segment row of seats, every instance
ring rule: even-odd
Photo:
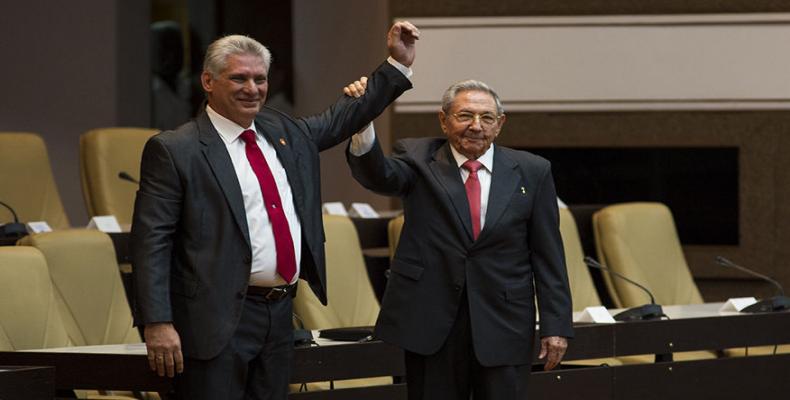
[[[140,335],[132,325],[132,316],[118,270],[114,248],[110,237],[100,231],[67,229],[53,232],[30,235],[19,241],[17,246],[0,246],[0,352],[78,346],[141,343]],[[157,398],[156,394],[138,394],[133,398],[130,393],[110,393],[80,390],[76,392],[79,398],[111,400],[125,400],[137,398]]]
[[[82,192],[89,216],[114,215],[122,226],[131,223],[136,184],[119,179],[118,174],[124,171],[137,180],[139,171],[140,158],[144,144],[157,130],[137,128],[105,128],[88,131],[80,137],[80,169]],[[12,206],[22,222],[45,221],[54,229],[68,228],[70,223],[63,206],[55,182],[45,143],[39,135],[26,132],[1,132],[0,137],[0,182],[0,200]],[[11,221],[11,215],[6,209],[0,209],[0,223]]]

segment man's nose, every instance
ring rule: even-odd
[[[481,120],[479,115],[474,115],[474,116],[469,126],[470,129],[478,130],[482,130],[483,129]]]
[[[249,79],[247,80],[246,80],[243,86],[243,88],[247,93],[255,92],[257,86],[254,80],[253,79]]]

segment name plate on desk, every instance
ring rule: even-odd
[[[115,216],[111,215],[105,216],[96,216],[92,217],[87,227],[89,229],[96,229],[103,232],[108,233],[118,233],[122,232],[121,226]]]
[[[52,230],[48,223],[44,221],[32,221],[27,223],[28,230],[33,233],[36,233],[51,232]]]
[[[370,204],[366,203],[358,203],[356,202],[351,204],[350,212],[349,213],[351,216],[363,218],[379,218],[379,213],[374,210]]]
[[[616,322],[606,308],[601,306],[596,306],[594,307],[586,307],[578,318],[573,322],[603,323],[614,323]]]
[[[721,312],[740,312],[745,308],[757,302],[756,298],[752,297],[744,297],[740,298],[730,298],[723,304],[719,310]]]

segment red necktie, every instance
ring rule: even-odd
[[[480,232],[481,226],[480,228],[481,221],[480,217],[481,209],[481,189],[478,177],[477,172],[483,165],[477,160],[468,160],[462,164],[463,168],[469,171],[469,175],[465,183],[465,187],[470,209],[474,239],[476,240]]]
[[[277,271],[289,284],[296,273],[296,265],[294,247],[289,225],[283,210],[281,199],[272,173],[265,159],[261,150],[256,143],[255,132],[251,130],[245,130],[240,137],[246,144],[245,149],[248,160],[259,182],[263,198],[264,206],[267,212],[272,228],[275,244],[277,264]]]

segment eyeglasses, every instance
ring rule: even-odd
[[[460,123],[467,123],[472,124],[476,119],[480,124],[483,128],[489,128],[495,125],[502,115],[496,115],[492,113],[475,114],[468,112],[458,112],[451,115]]]

